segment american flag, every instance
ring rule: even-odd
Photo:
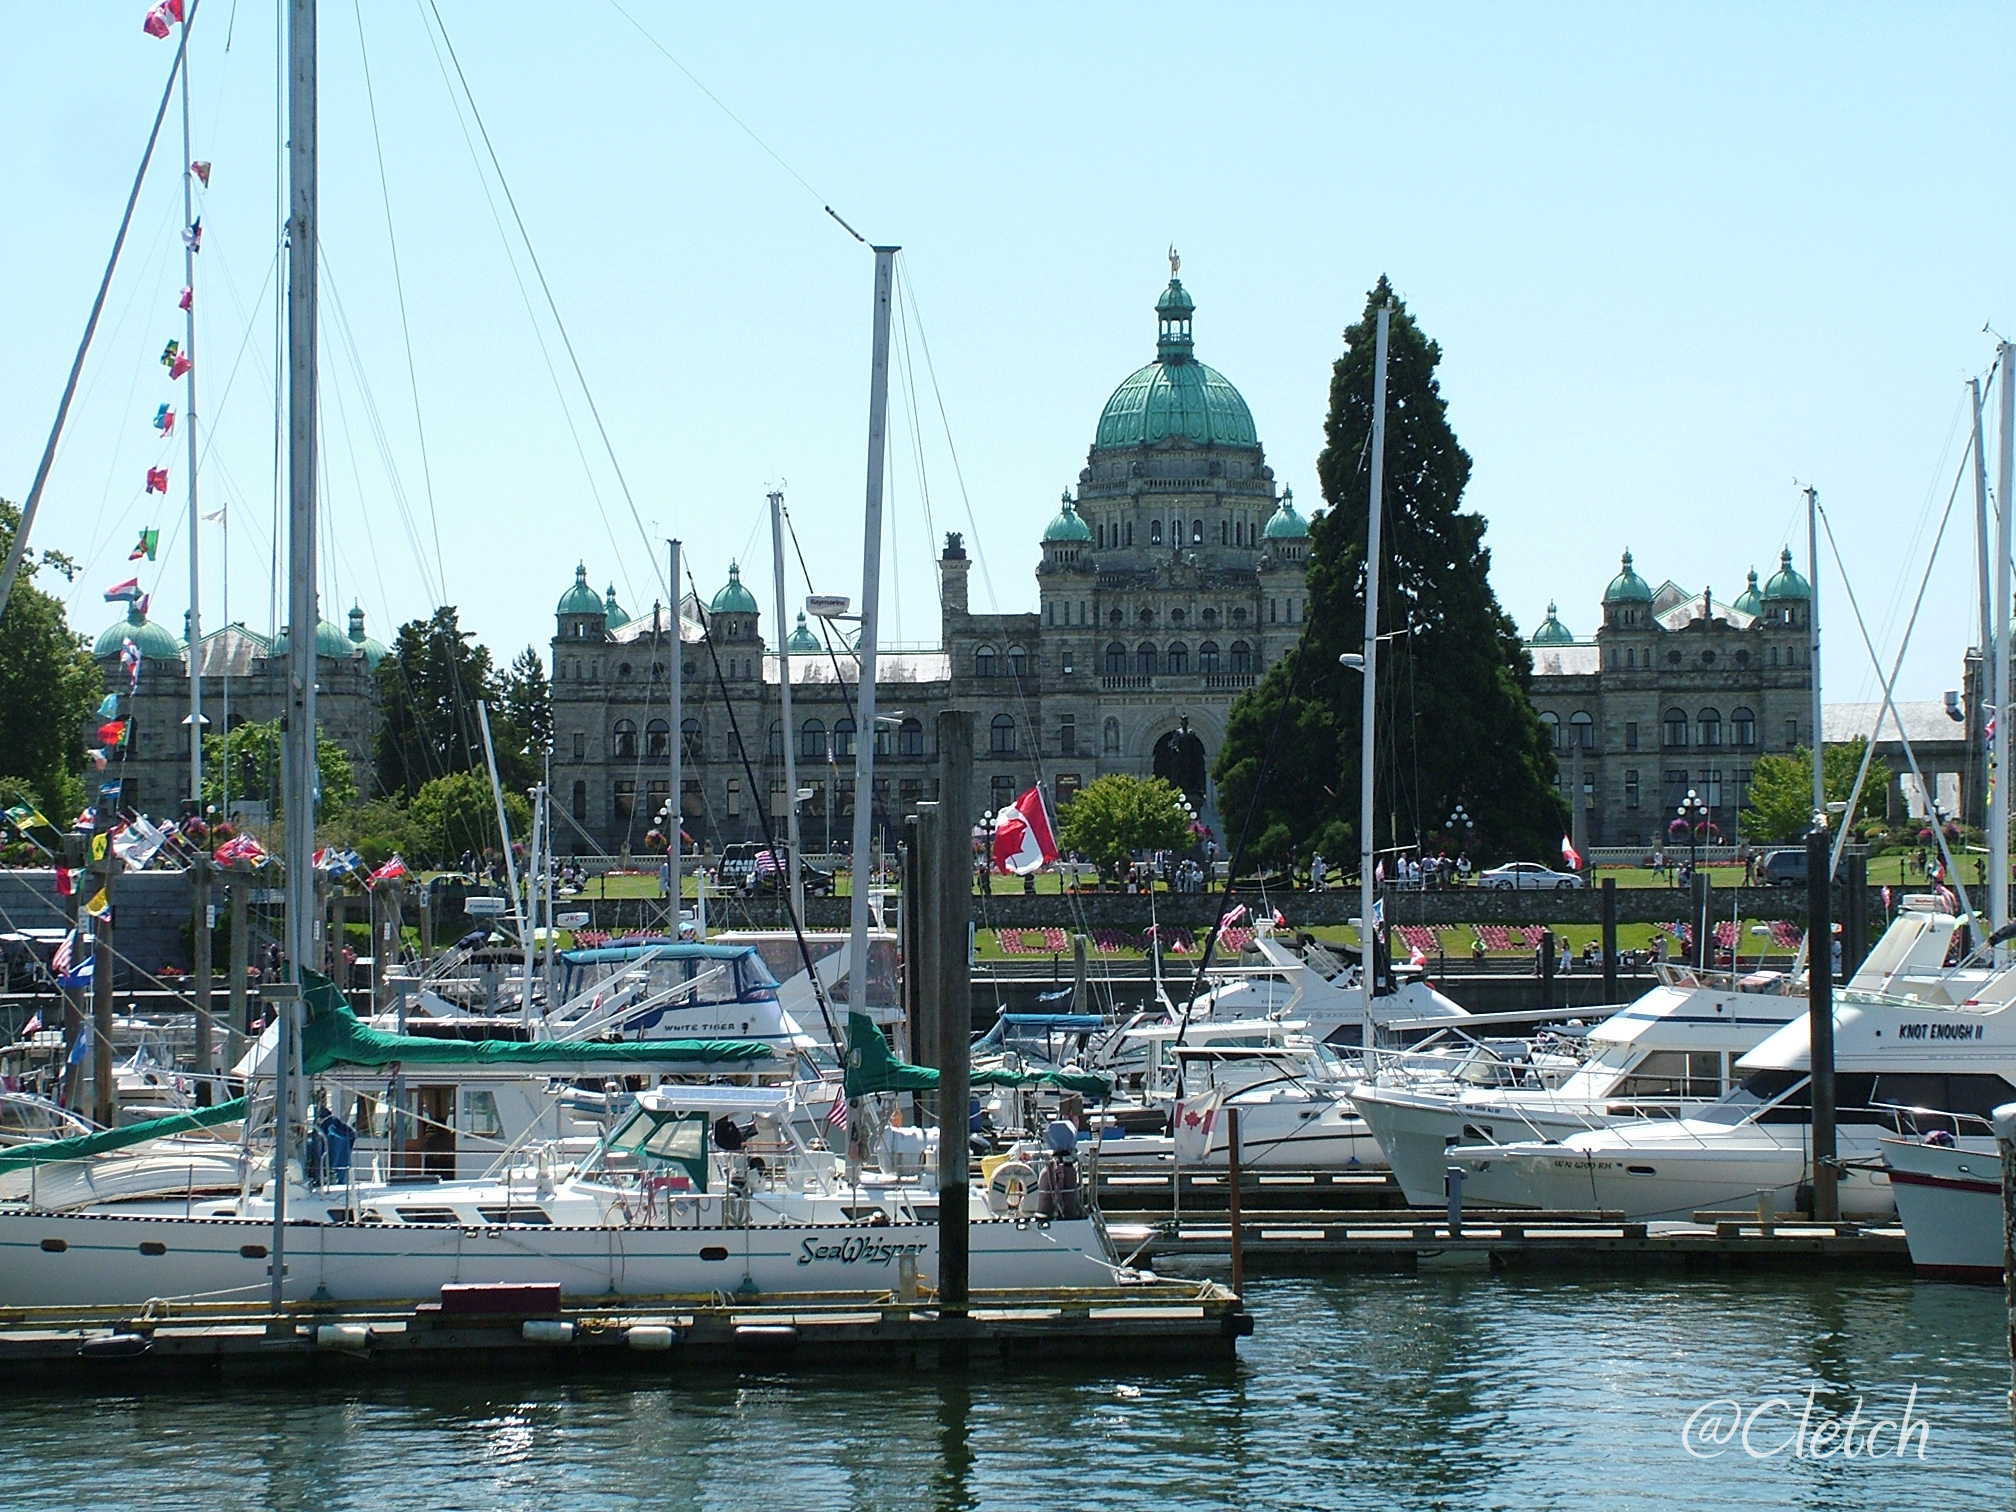
[[[844,1130],[849,1127],[849,1108],[848,1099],[843,1095],[835,1098],[831,1104],[827,1118],[828,1124],[834,1128]]]
[[[775,853],[768,848],[756,853],[753,863],[757,876],[768,876],[780,873],[784,869]]]

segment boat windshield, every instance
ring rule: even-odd
[[[607,1137],[597,1155],[589,1163],[590,1168],[606,1176],[635,1174],[646,1178],[668,1176],[701,1192],[707,1187],[709,1117],[704,1113],[667,1112],[636,1105]]]
[[[1788,1094],[1806,1085],[1806,1073],[1794,1071],[1762,1071],[1754,1074],[1716,1101],[1689,1114],[1691,1120],[1733,1126],[1754,1120],[1766,1108],[1787,1098]]]

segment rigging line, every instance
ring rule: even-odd
[[[440,537],[438,508],[434,493],[407,308],[393,216],[389,199],[389,187],[362,18],[362,0],[353,3],[367,103],[387,232],[395,290],[425,492],[432,531],[437,578],[441,586],[438,599],[445,603],[447,596],[445,560]]]
[[[4,614],[21,564],[76,389],[133,216],[186,53],[188,38],[200,0],[191,0],[168,78],[114,241],[48,437],[0,575],[0,614]]]
[[[456,73],[511,213],[569,360],[649,560],[653,560],[652,575],[658,577],[653,544],[637,506],[537,254],[472,93],[434,0],[426,0]]]
[[[699,606],[697,587],[689,566],[685,577],[694,594],[702,642],[707,648],[715,684],[729,719],[732,739],[751,789],[751,796],[765,845],[774,860],[779,854],[763,785],[757,782],[746,741],[742,737],[705,609]],[[844,1057],[846,1043],[837,1030],[828,993],[815,967],[796,906],[788,888],[782,890],[784,904],[803,965],[834,1049]],[[683,640],[677,636],[678,622],[676,614],[672,621],[674,630],[673,655],[683,655]],[[867,962],[850,962],[850,970],[867,971]],[[795,795],[787,794],[787,802],[795,801]]]
[[[526,312],[529,325],[555,393],[563,417],[616,562],[617,575],[623,576],[626,594],[636,601],[627,566],[627,559],[617,543],[604,499],[553,361],[549,341],[539,321],[487,178],[482,173],[481,160],[462,114],[461,102],[455,97],[441,53],[441,46],[430,29],[426,31],[423,11],[423,27],[432,48],[461,131],[505,255]]]
[[[898,258],[896,266],[900,290],[915,314],[919,344],[924,354],[926,367],[954,471],[975,545],[975,552],[993,611],[999,613],[999,600],[992,583],[985,554],[979,550],[980,536],[970,494],[966,484],[928,341],[928,337],[912,283],[907,272],[907,259]]]
[[[611,7],[692,83],[696,88],[812,197],[828,215],[857,241],[865,245],[865,239],[848,224],[810,183],[714,93],[616,0],[609,0]]]

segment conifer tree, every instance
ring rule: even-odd
[[[1335,863],[1357,852],[1362,696],[1359,672],[1339,665],[1339,654],[1362,650],[1375,342],[1378,309],[1391,303],[1375,764],[1375,846],[1442,846],[1448,814],[1460,802],[1474,822],[1479,859],[1554,858],[1567,823],[1567,806],[1554,785],[1555,757],[1527,693],[1532,664],[1515,627],[1490,590],[1484,518],[1459,507],[1472,465],[1450,428],[1435,372],[1441,355],[1381,277],[1335,365],[1319,477],[1329,509],[1311,522],[1308,614],[1299,645],[1234,706],[1215,772],[1230,840],[1236,841],[1253,804],[1252,857],[1280,862],[1321,850]],[[1264,785],[1260,768],[1279,724],[1278,741]]]

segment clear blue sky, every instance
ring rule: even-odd
[[[1730,598],[1788,542],[1805,559],[1798,481],[1818,486],[1887,659],[1961,456],[1963,382],[1993,359],[1984,320],[2013,330],[2009,10],[1983,6],[668,7],[624,0],[628,12],[791,167],[782,168],[611,5],[437,1],[653,542],[640,539],[486,164],[478,171],[424,1],[361,6],[378,122],[366,107],[357,4],[323,0],[325,610],[337,621],[355,599],[381,635],[444,596],[500,655],[547,639],[577,558],[634,613],[661,591],[661,536],[679,533],[706,593],[739,556],[769,615],[765,490],[785,486],[820,591],[858,593],[872,258],[821,212],[828,202],[872,240],[903,244],[915,393],[897,383],[885,634],[914,642],[936,636],[933,526],[977,535],[976,604],[1033,609],[1037,535],[1080,468],[1105,396],[1153,351],[1152,310],[1173,241],[1197,304],[1198,353],[1244,391],[1277,474],[1312,503],[1330,363],[1382,271],[1444,351],[1442,386],[1475,469],[1467,503],[1489,517],[1497,594],[1529,632],[1552,599],[1585,636],[1624,547],[1647,576]],[[0,9],[9,344],[0,380],[0,496],[24,497],[173,51],[141,33],[142,3],[16,4]],[[231,616],[264,628],[271,584],[275,3],[204,0],[193,33],[196,155],[214,163],[199,270],[201,396],[211,430],[205,506],[230,505]],[[184,455],[148,427],[157,403],[182,397],[155,359],[179,326],[180,129],[171,129],[142,203],[36,534],[84,560],[72,621],[95,633],[138,527],[163,526],[155,617],[178,628],[187,597]],[[1900,691],[1922,699],[1954,685],[1975,618],[1971,506],[1958,510]],[[1875,686],[1831,568],[1825,575],[1831,698],[1870,698]],[[410,384],[378,171],[381,150],[414,361]],[[166,460],[171,505],[141,495],[146,466]],[[206,568],[206,620],[218,623],[224,574]]]

